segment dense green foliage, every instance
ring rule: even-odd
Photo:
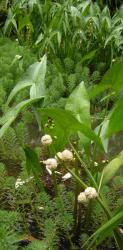
[[[6,38],[0,38],[0,56],[1,54],[0,61],[0,102],[1,112],[2,110],[2,106],[4,111],[4,105],[7,99],[8,95],[9,94],[11,90],[20,79],[25,71],[28,67],[31,64],[36,60],[36,56],[33,55],[28,48],[24,48],[18,45],[18,43]]]
[[[92,0],[43,1],[39,0],[2,1],[0,3],[0,250],[64,250],[92,250],[113,249],[123,250],[123,232],[122,228],[123,214],[123,200],[122,196],[123,184],[122,168],[123,162],[123,153],[121,140],[123,129],[123,123],[122,119],[123,113],[123,81],[122,77],[123,67],[123,5],[118,0],[112,5],[112,1]],[[112,142],[117,146],[112,154]]]

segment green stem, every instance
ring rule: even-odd
[[[33,171],[33,174],[38,187],[41,192],[44,191],[44,187],[36,171]]]
[[[91,173],[90,172],[87,168],[87,167],[80,157],[78,153],[72,144],[70,143],[71,146],[74,151],[74,152],[76,155],[78,159],[82,165],[86,172],[88,176],[92,182],[95,188],[98,189],[97,183],[95,181]],[[105,212],[108,218],[112,217],[111,216],[111,213],[104,201],[103,197],[101,194],[100,197],[97,198],[98,201]],[[81,181],[79,177],[78,178],[75,174],[73,175],[76,179],[77,177],[80,181],[79,182],[81,186],[82,184],[82,187],[84,183],[84,186],[86,185],[85,189],[87,186],[83,181]]]
[[[83,188],[84,189],[86,189],[88,187],[76,174],[66,166],[64,164],[64,168],[70,173],[71,173],[71,174]]]
[[[102,196],[101,197],[97,197],[97,199],[99,203],[105,212],[107,216],[108,219],[112,218],[111,217],[111,213],[109,209],[105,203]]]
[[[92,202],[94,201],[90,200],[89,201],[86,214],[85,219],[85,233],[88,229],[88,227],[91,220],[92,206]]]
[[[77,223],[78,211],[77,213],[78,209],[78,196],[80,188],[80,185],[77,180],[76,181],[75,185],[76,185],[75,189],[75,193],[74,208],[74,220],[75,224],[74,227],[76,231]],[[76,176],[79,176],[78,166],[78,162],[76,162],[75,168],[75,172]]]
[[[38,219],[38,215],[37,214],[34,206],[31,199],[30,200],[30,204],[31,210],[33,214],[34,219],[36,222],[41,231],[43,230],[43,225],[40,224]]]
[[[97,188],[97,183],[96,183],[94,178],[93,177],[91,173],[88,169],[86,165],[83,161],[74,147],[70,141],[70,145],[74,152],[76,156],[80,162],[85,171],[92,182],[95,188]]]
[[[58,193],[57,182],[56,174],[54,170],[53,169],[52,174],[54,185],[55,194],[57,197]]]

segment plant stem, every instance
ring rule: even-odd
[[[91,220],[92,206],[92,202],[94,201],[90,200],[89,201],[86,214],[85,219],[85,233],[88,229],[89,223]]]
[[[78,153],[70,141],[70,145],[74,152],[76,156],[80,162],[85,171],[92,182],[95,188],[97,188],[97,185],[94,178],[93,177],[91,173],[88,169],[86,165],[80,157]]]
[[[76,184],[75,190],[75,194],[74,209],[74,224],[75,222],[74,227],[76,231],[77,223],[78,219],[77,221],[78,213],[77,214],[78,209],[78,196],[80,188],[80,185],[77,180],[76,181],[75,186]],[[76,176],[79,176],[78,166],[78,162],[76,162],[75,168],[75,172]]]
[[[70,173],[71,173],[71,174],[83,188],[84,189],[88,187],[75,173],[66,166],[64,164],[64,168]]]
[[[58,193],[57,182],[56,174],[54,170],[53,169],[52,174],[54,185],[55,194],[57,197]]]

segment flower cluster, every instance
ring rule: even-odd
[[[46,169],[52,170],[51,171],[56,169],[58,165],[59,161],[68,162],[70,162],[74,160],[73,154],[70,150],[66,149],[62,152],[58,152],[54,158],[50,158],[42,162],[46,165]],[[51,144],[53,141],[51,136],[49,135],[44,135],[41,139],[41,141],[42,145],[46,146]]]
[[[32,176],[28,178],[25,180],[20,179],[22,178],[17,178],[17,179],[15,183],[15,189],[17,189],[21,186],[22,186],[26,183],[30,182],[34,177]]]
[[[81,192],[78,196],[78,202],[81,203],[86,203],[90,200],[96,199],[98,196],[98,194],[95,188],[91,187],[87,187],[84,192]]]

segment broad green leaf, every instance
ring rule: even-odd
[[[41,62],[37,62],[35,63],[30,66],[25,74],[25,78],[14,87],[9,96],[7,101],[7,105],[8,105],[16,94],[23,89],[27,87],[32,86],[30,90],[30,98],[37,98],[45,94],[45,85],[44,83],[46,71],[46,62],[47,60],[45,54],[41,60]]]
[[[118,101],[115,106],[110,115],[109,124],[107,131],[107,137],[109,137],[113,134],[114,134],[120,131],[123,131],[123,101],[122,99]]]
[[[98,85],[94,85],[93,88],[92,87],[89,91],[89,95],[90,99],[93,99],[94,98],[101,93],[110,88],[111,88],[111,85],[110,84],[100,83]]]
[[[87,249],[91,249],[90,248],[94,243],[95,241],[97,246],[98,245],[104,240],[111,234],[112,234],[114,229],[123,221],[123,211],[122,211],[120,212],[114,216],[97,230],[97,231],[88,239],[92,241],[91,242],[88,246]],[[123,244],[123,240],[122,238],[122,242]],[[123,236],[122,237],[123,239]]]
[[[121,62],[118,62],[114,64],[113,65],[105,74],[100,83],[101,84],[99,84],[92,89],[91,89],[89,94],[90,98],[93,98],[100,93],[109,88],[113,89],[114,90],[118,91],[122,88],[123,84],[122,74],[123,70],[123,61],[119,61]]]
[[[15,95],[21,90],[32,85],[34,83],[32,82],[27,79],[28,80],[24,80],[20,82],[14,87],[9,96],[7,101],[7,105],[9,105],[9,104]]]
[[[101,144],[100,140],[91,129],[82,123],[79,122],[70,111],[56,108],[51,108],[47,109],[43,108],[45,109],[39,109],[40,115],[41,113],[42,120],[48,124],[48,118],[52,118],[50,119],[54,121],[53,122],[54,128],[52,125],[52,129],[49,128],[45,126],[45,130],[48,131],[50,131],[53,135],[57,136],[57,143],[63,147],[68,141],[69,136],[73,133],[77,133],[78,131],[82,132],[85,136],[94,141],[102,148],[102,144]],[[45,123],[44,125],[46,125]]]
[[[90,103],[88,95],[85,87],[84,82],[81,82],[79,86],[76,87],[76,88],[69,97],[66,104],[66,110],[70,110],[79,122],[83,122],[81,123],[86,124],[86,126],[90,128],[91,126],[90,108]],[[81,144],[87,144],[89,141],[86,137],[79,133],[80,141]]]
[[[35,85],[35,87],[33,86],[31,87],[30,92],[30,98],[37,98],[43,95],[45,95],[45,83],[44,85],[45,81],[46,67],[47,60],[46,55],[44,55],[41,60],[41,62],[37,62],[29,67],[28,74]]]
[[[23,108],[27,107],[28,106],[33,103],[37,102],[43,98],[44,98],[43,96],[39,98],[30,99],[23,101],[14,107],[9,110],[5,115],[6,116],[2,117],[1,121],[3,125],[0,130],[0,138],[2,137],[8,128],[11,124],[16,118]]]
[[[30,174],[32,172],[34,176],[38,186],[40,189],[41,191],[43,187],[43,186],[40,179],[41,173],[41,168],[38,157],[35,151],[28,147],[25,147],[24,150],[26,158],[26,166],[28,174]]]
[[[108,182],[114,177],[116,173],[123,164],[123,151],[121,151],[119,155],[117,157],[107,164],[103,170],[101,178],[101,182],[100,186],[104,185]]]
[[[81,82],[79,86],[77,86],[75,90],[72,93],[67,100],[67,102],[65,108],[66,110],[70,110],[74,115],[77,119],[79,121],[87,125],[85,126],[91,127],[90,107],[90,103],[89,99],[88,94],[85,87],[84,82]]]

